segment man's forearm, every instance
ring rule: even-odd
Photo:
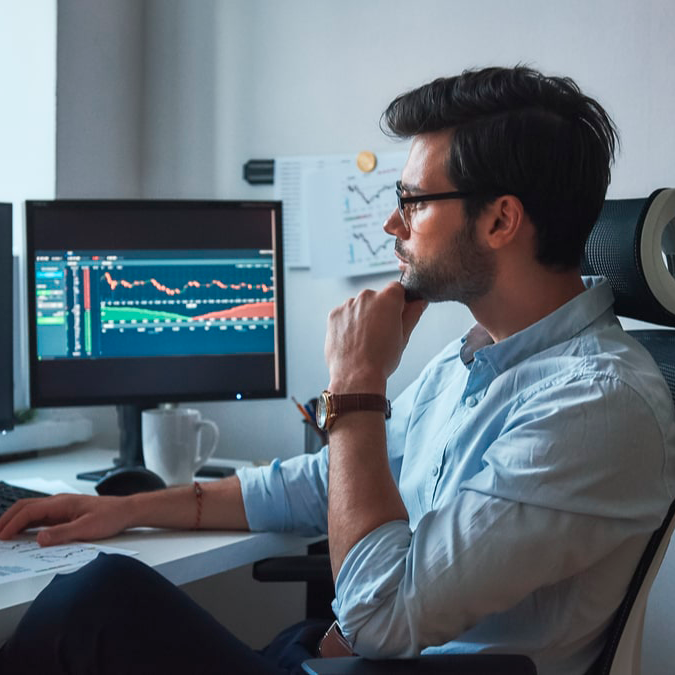
[[[349,550],[367,534],[385,523],[409,517],[390,471],[387,454],[384,414],[379,412],[359,411],[338,417],[330,429],[329,450],[328,528],[333,576],[337,575]],[[364,393],[385,395],[387,379],[396,368],[410,336],[426,306],[422,301],[406,303],[404,288],[398,283],[391,283],[379,292],[366,290],[332,311],[328,320],[325,353],[330,375],[329,391],[337,394]]]
[[[140,493],[130,497],[130,519],[128,527],[160,527],[180,529],[192,529],[198,524],[200,529],[247,530],[248,526],[243,501],[240,482],[236,475],[219,481],[199,483],[203,491],[199,501],[193,484],[152,492]]]
[[[354,412],[337,421],[330,432],[329,453],[328,526],[332,571],[335,579],[349,550],[363,537],[384,523],[396,520],[408,520],[408,514],[392,477],[387,458],[385,425],[383,414],[375,412]]]
[[[183,529],[248,529],[239,479],[235,476],[216,483],[204,484],[201,497],[192,485],[141,493],[129,496],[99,496],[63,494],[48,497],[20,500],[0,517],[0,538],[7,541],[30,527],[42,527],[37,535],[37,541],[42,547],[82,540],[91,541],[112,537],[129,528],[144,526]]]

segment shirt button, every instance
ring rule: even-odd
[[[439,468],[436,466],[434,466],[431,473],[432,473],[433,476],[437,476],[439,472]]]
[[[471,408],[475,406],[478,402],[475,396],[472,395],[467,397],[466,401],[466,405]]]

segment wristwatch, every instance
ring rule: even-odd
[[[391,403],[384,395],[363,393],[341,394],[334,394],[328,391],[324,390],[318,398],[316,409],[316,422],[319,429],[328,432],[338,417],[349,412],[362,411],[372,411],[384,413],[385,419],[389,419],[391,415]]]

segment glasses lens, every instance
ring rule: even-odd
[[[406,229],[410,230],[408,219],[408,213],[409,209],[405,209],[407,205],[402,204],[401,200],[402,196],[402,186],[400,181],[396,181],[396,192],[397,202],[399,214],[404,225]]]

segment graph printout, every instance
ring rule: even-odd
[[[283,201],[283,235],[284,259],[286,266],[293,268],[310,268],[309,220],[307,206],[309,196],[306,192],[305,178],[308,174],[333,168],[354,166],[354,155],[341,154],[343,155],[296,156],[275,158],[275,199]]]
[[[394,238],[383,231],[383,224],[396,205],[395,184],[400,178],[402,169],[407,158],[407,152],[379,153],[376,168],[370,172],[361,172],[353,162],[310,173],[306,177],[307,208],[309,221],[311,266],[313,275],[317,277],[357,276],[397,270],[398,262],[394,255]]]
[[[77,543],[48,547],[40,547],[36,541],[20,539],[0,542],[0,584],[21,579],[48,573],[62,573],[74,570],[95,559],[99,553],[115,553],[127,555],[134,555],[138,553],[125,549],[120,549],[87,543]]]

